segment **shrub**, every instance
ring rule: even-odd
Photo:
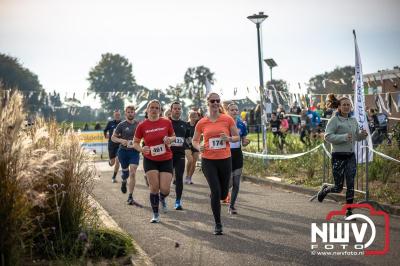
[[[88,154],[81,148],[78,137],[71,128],[66,126],[60,129],[55,122],[47,122],[37,117],[33,126],[26,127],[21,94],[15,93],[8,99],[1,98],[0,113],[0,186],[0,253],[1,265],[17,265],[21,263],[20,259],[27,255],[59,261],[71,261],[87,256],[117,256],[127,254],[131,249],[131,244],[127,244],[129,237],[115,232],[99,229],[96,210],[92,207],[88,198],[93,188],[94,168]],[[87,237],[91,242],[84,241],[83,232],[89,232]]]
[[[324,159],[322,149],[313,153],[293,159],[283,160],[270,160],[266,163],[261,159],[248,157],[244,156],[244,174],[256,176],[267,176],[272,174],[277,175],[284,181],[288,183],[313,187],[317,187],[322,184],[324,175],[323,164]],[[372,199],[382,202],[387,202],[393,204],[400,204],[400,198],[397,193],[400,186],[400,164],[375,154],[374,159],[369,165],[370,194]],[[285,150],[289,154],[302,152],[311,149],[301,143],[298,135],[292,135],[288,134],[286,138]],[[382,144],[376,150],[393,158],[400,159],[400,155],[399,144],[394,137],[392,145]],[[359,165],[358,168],[356,188],[361,190],[365,189],[365,165]],[[268,139],[268,154],[279,154],[276,146],[273,142],[269,132]],[[331,169],[330,159],[326,159],[326,177],[325,181],[332,182]],[[251,152],[257,152],[257,143],[252,142],[245,150]],[[313,141],[312,148],[323,142],[320,138]],[[250,138],[256,141],[257,137],[256,134],[251,134]]]

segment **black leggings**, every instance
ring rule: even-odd
[[[338,154],[332,153],[332,172],[334,177],[335,185],[330,187],[326,189],[326,193],[339,193],[343,190],[344,180],[346,180],[346,188],[347,186],[346,195],[346,203],[350,204],[353,203],[354,195],[354,179],[356,174],[357,166],[356,158],[354,153],[350,154]]]
[[[185,155],[183,154],[174,154],[173,157],[173,166],[175,177],[175,186],[176,196],[176,200],[180,200],[182,196],[183,186],[183,177],[185,166]]]
[[[216,224],[221,224],[221,205],[220,201],[226,198],[228,194],[229,188],[229,183],[231,175],[232,162],[230,157],[226,159],[214,160],[202,158],[202,171],[204,174],[209,185],[211,192],[211,206],[214,218]]]

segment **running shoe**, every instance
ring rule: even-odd
[[[127,191],[127,180],[125,179],[123,179],[121,185],[121,192],[125,194]]]
[[[181,204],[181,200],[176,200],[175,205],[175,210],[182,210],[183,209]]]
[[[325,190],[328,186],[329,185],[324,184],[319,192],[318,191],[317,197],[319,202],[322,202],[323,201],[327,194]]]
[[[112,179],[112,183],[117,183],[117,181],[115,177],[113,178]]]
[[[229,207],[228,209],[228,213],[232,215],[238,214],[237,213],[237,211],[235,207]]]
[[[352,215],[353,214],[352,209],[348,208],[345,215],[345,219]],[[356,218],[351,218],[353,219],[349,219],[352,221],[356,221]]]
[[[133,199],[133,197],[128,197],[127,203],[129,204],[127,205],[131,205],[141,208],[143,208],[143,205],[142,205]]]
[[[222,224],[218,223],[220,224],[216,224],[215,227],[214,231],[214,235],[223,235],[223,233]]]
[[[160,217],[159,213],[153,213],[153,216],[150,222],[153,223],[159,223],[160,221]]]
[[[161,202],[162,209],[163,213],[167,213],[168,211],[168,209],[167,204],[165,198],[164,200],[160,200]]]
[[[186,184],[190,184],[190,180],[188,176],[187,178],[186,176],[184,184],[185,183]]]

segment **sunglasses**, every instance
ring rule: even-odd
[[[211,103],[220,103],[220,99],[213,99],[208,101]]]

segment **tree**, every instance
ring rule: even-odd
[[[171,86],[170,84],[169,88],[166,89],[166,93],[172,101],[181,101],[181,99],[185,97],[184,84],[176,84],[175,86]]]
[[[38,76],[32,72],[28,69],[23,67],[16,58],[0,53],[0,82],[3,88],[13,90],[17,89],[22,92],[26,108],[29,113],[34,113],[40,111],[44,104],[45,97],[45,93],[43,88],[39,81]]]
[[[214,84],[215,79],[214,78],[214,73],[211,72],[209,68],[202,66],[188,68],[184,76],[184,84],[185,96],[193,100],[193,102],[196,107],[200,107],[204,100],[205,95],[206,79],[211,83],[209,84]]]
[[[273,85],[275,87],[277,91],[288,92],[288,88],[287,83],[285,80],[280,79],[278,80],[272,80],[272,82],[270,81],[267,82],[267,89],[273,89]]]
[[[343,67],[337,67],[332,71],[317,75],[311,78],[309,81],[308,92],[315,94],[326,94],[330,93],[341,94],[347,94],[352,92],[353,90],[352,84],[355,71],[354,67],[350,66]]]
[[[89,91],[100,97],[103,108],[110,112],[115,109],[124,109],[124,100],[125,96],[131,97],[137,91],[135,79],[132,72],[132,64],[124,57],[118,54],[107,53],[102,55],[99,63],[90,71],[88,80],[90,83]]]
[[[287,82],[284,80],[280,79],[278,80],[272,80],[272,82],[270,81],[267,82],[266,87],[267,89],[272,91],[273,92],[271,95],[273,100],[272,103],[272,107],[275,111],[278,106],[278,103],[288,106],[287,100],[279,93],[278,92],[281,92],[288,93],[288,89]],[[275,93],[275,89],[276,91],[277,93]]]

